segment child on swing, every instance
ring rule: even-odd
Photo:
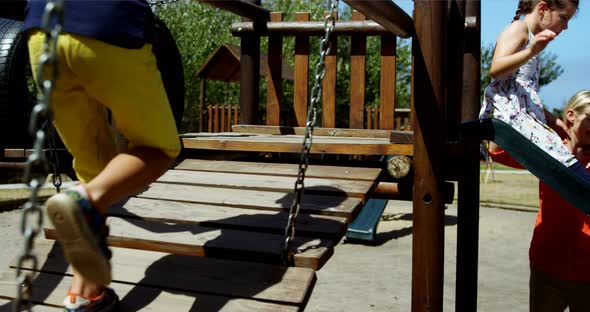
[[[485,89],[480,118],[497,118],[508,124],[561,163],[590,183],[590,176],[571,153],[562,145],[562,138],[568,138],[563,122],[544,109],[542,102],[538,94],[540,66],[539,53],[563,31],[568,28],[568,22],[577,12],[579,0],[520,0],[513,22],[506,27],[498,37],[490,69],[492,80],[489,86]],[[492,155],[500,150],[492,141],[488,149]]]
[[[173,116],[150,43],[151,10],[145,0],[73,1],[65,0],[64,28],[57,47],[59,73],[51,100],[55,126],[66,147],[73,156],[73,167],[81,183],[70,189],[51,197],[46,203],[47,214],[55,229],[67,260],[71,263],[73,274],[72,285],[64,301],[66,311],[88,312],[93,311],[110,311],[116,309],[119,297],[107,286],[111,281],[110,252],[106,244],[107,228],[105,224],[105,215],[108,208],[125,197],[142,190],[170,167],[181,149]],[[31,0],[28,5],[24,28],[27,32],[32,70],[36,74],[45,34],[39,30],[46,4],[46,0]],[[118,128],[129,141],[128,151],[119,153],[107,117],[107,109],[111,111]]]

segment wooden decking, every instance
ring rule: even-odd
[[[351,167],[309,166],[305,180],[306,192],[297,223],[297,236],[293,245],[294,267],[282,267],[280,255],[284,240],[284,228],[293,197],[292,190],[297,172],[297,165],[253,162],[215,161],[187,159],[170,170],[143,192],[110,209],[108,221],[111,230],[109,240],[113,253],[113,287],[122,299],[123,311],[153,310],[160,311],[296,311],[304,309],[316,279],[315,270],[319,270],[333,254],[333,248],[344,235],[347,223],[351,221],[374,188],[381,169]],[[55,234],[54,229],[46,228],[45,237],[37,239],[35,250],[40,258],[40,267],[35,277],[33,299],[37,305],[34,311],[57,311],[70,283],[70,271],[58,244],[53,241]],[[8,268],[0,268],[0,298],[12,298],[16,292],[14,263]],[[0,307],[8,307],[8,303],[0,302]]]
[[[293,127],[251,126],[235,126],[231,129],[235,132],[207,133],[188,133],[182,135],[182,141],[185,148],[210,150],[227,151],[273,152],[286,153],[300,153],[303,139],[303,128]],[[406,131],[326,128],[318,128],[318,132],[314,130],[313,143],[310,153],[323,154],[370,155],[413,155],[413,132]]]

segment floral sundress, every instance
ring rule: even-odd
[[[538,94],[540,67],[539,55],[536,55],[523,65],[514,73],[509,76],[498,79],[493,79],[489,86],[484,90],[484,97],[480,114],[480,118],[495,118],[500,119],[522,134],[539,147],[563,164],[568,167],[577,161],[572,154],[564,145],[562,140],[557,133],[547,126],[542,102]],[[535,37],[530,31],[527,45],[523,49],[528,47]]]

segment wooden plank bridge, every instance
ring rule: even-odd
[[[113,287],[122,298],[123,310],[178,308],[178,311],[188,311],[195,307],[200,311],[236,310],[263,311],[296,311],[304,308],[315,282],[315,270],[319,270],[333,254],[333,248],[343,237],[347,225],[354,217],[374,187],[381,172],[380,168],[343,167],[311,165],[306,183],[306,193],[297,222],[297,235],[293,245],[294,267],[284,267],[281,263],[281,254],[289,208],[293,199],[293,186],[298,169],[296,164],[292,164],[186,159],[175,166],[145,190],[110,209],[107,220],[110,225],[109,245],[113,248]],[[70,271],[55,240],[54,229],[45,228],[45,239],[39,239],[35,247],[41,265],[35,278],[33,300],[43,308],[59,306],[71,278]],[[14,293],[16,285],[14,280],[16,263],[7,268],[1,273],[0,294]]]

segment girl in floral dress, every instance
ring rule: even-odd
[[[539,53],[564,30],[568,29],[568,22],[577,12],[579,0],[521,0],[512,23],[506,27],[498,37],[490,70],[493,82],[485,89],[483,102],[479,118],[495,118],[503,121],[519,132],[554,158],[583,177],[590,183],[590,176],[565,147],[562,143],[562,138],[568,138],[563,122],[544,109],[542,102],[538,94],[540,66]],[[489,152],[493,154],[502,150],[491,141]]]

